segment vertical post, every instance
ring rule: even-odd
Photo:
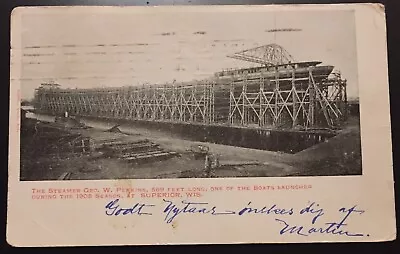
[[[187,87],[186,85],[183,89],[182,87],[181,96],[181,102],[180,102],[182,106],[182,111],[183,121],[187,122],[187,106],[186,95]]]
[[[118,90],[115,92],[114,105],[114,112],[115,118],[119,118],[120,114],[119,110],[120,111],[119,103],[120,101],[119,91]]]
[[[212,122],[215,122],[215,89],[216,85],[217,84],[213,83],[212,88]]]
[[[166,96],[166,86],[164,83],[162,90],[162,97],[161,104],[162,102],[161,111],[162,109],[161,116],[161,120],[165,120],[166,106],[167,101]]]
[[[215,91],[216,83],[213,82],[212,87],[212,121],[214,124],[215,120]]]
[[[192,95],[190,101],[190,110],[191,108],[190,117],[190,121],[195,121],[195,115],[196,109],[196,105],[194,105],[194,104],[196,100],[196,86],[194,85],[192,85],[191,93]]]
[[[175,121],[179,121],[179,85],[176,84],[175,83],[173,88],[174,90],[174,119]]]
[[[263,108],[264,100],[264,72],[262,72],[261,75],[260,82],[259,99],[259,125],[260,127],[264,126],[264,112]]]
[[[147,83],[146,87],[143,88],[145,89],[144,91],[146,95],[145,96],[146,100],[145,101],[146,108],[145,113],[146,111],[145,120],[150,120],[151,118],[152,113],[151,98],[151,89]]]
[[[348,118],[348,109],[347,92],[347,82],[345,79],[344,81],[340,83],[340,84],[342,88],[343,95],[341,99],[342,100],[343,108],[342,113],[343,111],[344,116],[344,120],[347,120]]]
[[[211,83],[210,84],[208,88],[209,90],[209,122],[212,123],[213,121],[214,112],[213,107],[214,103],[213,99],[214,93],[214,84],[213,82]]]
[[[160,102],[161,104],[160,99],[160,89],[158,85],[155,89],[155,93],[156,107],[156,118],[159,119],[161,118],[161,107]]]
[[[141,96],[142,92],[142,88],[140,87],[138,87],[135,95],[137,103],[136,110],[136,117],[137,119],[141,119],[142,102]]]
[[[275,82],[274,95],[275,99],[274,104],[274,112],[275,114],[273,124],[274,127],[278,127],[278,119],[281,117],[279,116],[278,115],[279,111],[278,110],[279,104],[278,106],[279,96],[279,71],[277,66],[275,66]]]
[[[140,107],[140,119],[145,119],[146,105],[145,99],[146,95],[145,93],[144,84],[142,84],[139,95],[140,97],[140,102],[141,100]]]
[[[183,98],[182,100],[183,95],[183,91],[184,87],[182,86],[181,86],[177,89],[179,89],[179,98],[178,102],[179,106],[179,120],[182,121],[180,122],[185,121],[183,111]]]
[[[156,120],[157,117],[158,103],[156,92],[156,86],[153,86],[152,89],[152,98],[151,102],[153,106],[152,119],[152,120]]]
[[[81,140],[82,152],[86,152],[84,140],[83,139]]]
[[[229,100],[229,118],[228,120],[230,125],[233,125],[234,110],[233,106],[234,108],[233,102],[234,90],[234,86],[232,80],[230,86],[230,90],[229,95],[230,93]]]
[[[208,84],[206,81],[206,84],[203,84],[203,115],[202,113],[203,119],[203,123],[206,123],[207,121],[207,117],[208,109],[207,111],[208,106],[207,91]],[[201,111],[201,106],[200,109]]]
[[[212,121],[212,117],[213,113],[212,108],[212,103],[213,89],[212,91],[213,87],[213,83],[211,83],[213,82],[209,83],[207,90],[208,96],[208,122],[211,123]]]
[[[293,120],[292,125],[294,128],[297,124],[298,120],[297,110],[298,108],[297,99],[297,92],[295,84],[295,70],[293,67],[292,72],[292,104],[293,108],[292,119]]]
[[[243,125],[247,125],[247,112],[246,108],[247,90],[247,76],[245,76],[244,81],[242,85],[242,115],[241,124]]]
[[[313,127],[315,123],[315,90],[313,85],[312,76],[312,71],[310,67],[309,69],[309,115],[308,113],[309,117],[310,126]]]
[[[126,90],[125,99],[127,108],[126,115],[126,119],[131,119],[131,110],[132,104],[131,106],[130,100],[131,88],[129,88]]]
[[[138,88],[136,87],[135,89],[131,91],[131,104],[132,110],[131,108],[132,114],[131,112],[132,117],[130,117],[136,120],[138,118],[137,115],[137,110],[139,106],[138,107],[139,101],[137,99]]]

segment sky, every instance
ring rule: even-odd
[[[115,87],[179,81],[199,80],[212,76],[214,72],[229,68],[240,68],[258,65],[226,57],[228,55],[243,50],[271,43],[279,44],[284,48],[298,61],[308,61],[317,60],[329,65],[334,65],[348,81],[348,98],[358,98],[356,41],[354,12],[350,11],[329,10],[325,11],[288,11],[272,12],[265,8],[195,8],[191,7],[173,8],[134,7],[126,8],[115,7],[98,9],[84,8],[78,10],[71,8],[62,8],[55,10],[48,8],[23,12],[21,19],[21,31],[12,30],[13,35],[18,37],[20,43],[11,43],[12,51],[12,64],[21,63],[20,76],[11,78],[21,80],[22,99],[31,99],[36,88],[43,82],[55,81],[65,88]],[[289,29],[294,29],[294,32],[267,32],[272,29]]]

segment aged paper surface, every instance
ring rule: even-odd
[[[159,244],[338,242],[390,241],[396,238],[391,148],[385,17],[384,7],[373,4],[347,5],[241,6],[142,7],[26,7],[13,10],[11,24],[10,139],[7,241],[16,246],[150,245]]]

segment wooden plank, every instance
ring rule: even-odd
[[[139,161],[149,159],[161,159],[171,157],[176,154],[171,154],[171,152],[164,152],[162,153],[150,154],[146,155],[142,155],[133,157],[125,158],[125,160],[132,161]]]
[[[65,172],[57,179],[60,180],[69,180],[70,176],[71,176],[71,172]]]
[[[121,158],[125,158],[134,157],[145,155],[156,154],[156,153],[165,152],[162,150],[155,150],[157,151],[152,151],[141,153],[135,153],[125,154],[122,156],[121,157]]]
[[[128,145],[139,144],[151,142],[149,140],[145,139],[144,140],[132,141],[124,141],[108,142],[104,142],[103,145],[110,146]]]
[[[145,143],[141,144],[129,144],[118,146],[106,146],[112,149],[119,150],[123,150],[132,149],[132,150],[144,148],[149,148],[159,146],[158,144],[150,143],[146,144]]]

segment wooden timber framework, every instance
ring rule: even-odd
[[[39,111],[56,115],[67,112],[71,115],[91,117],[133,120],[168,121],[211,123],[213,121],[214,100],[213,93],[213,83],[207,83],[200,85],[173,85],[131,87],[100,89],[39,89],[36,93],[36,106]]]
[[[325,128],[334,129],[339,127],[347,117],[346,81],[337,76],[333,79],[323,78],[313,74],[313,67],[308,67],[308,72],[303,72],[297,76],[296,69],[289,69],[289,74],[280,76],[282,72],[278,70],[258,73],[255,77],[245,73],[238,78],[233,76],[188,83],[157,85],[145,85],[138,87],[130,87],[99,89],[77,89],[41,88],[37,89],[35,97],[35,107],[38,112],[56,115],[61,115],[67,112],[71,115],[104,118],[169,122],[224,125],[239,127],[249,127],[271,129],[312,129]]]
[[[298,128],[302,129],[325,128],[333,129],[338,128],[347,119],[347,111],[346,107],[347,103],[346,82],[339,77],[332,79],[315,80],[311,66],[307,76],[297,77],[294,68],[291,73],[291,77],[279,77],[280,72],[275,70],[275,78],[271,79],[265,79],[261,74],[259,80],[255,79],[249,80],[246,74],[240,81],[232,80],[230,84],[229,101],[230,99],[229,118],[229,124],[234,125],[264,127],[276,129],[283,129]]]

